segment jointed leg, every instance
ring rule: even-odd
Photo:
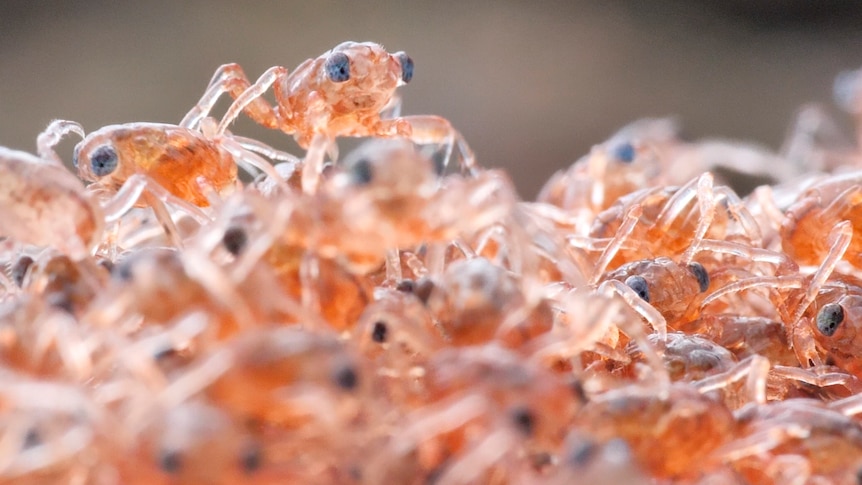
[[[302,164],[301,183],[303,192],[307,194],[312,194],[316,193],[320,182],[320,176],[322,172],[327,151],[329,151],[329,147],[336,142],[323,135],[318,135],[312,140]]]
[[[642,214],[642,208],[639,204],[635,204],[630,208],[625,217],[624,221],[617,232],[607,245],[601,255],[594,269],[589,282],[590,285],[596,285],[608,266],[631,234],[635,226]]]
[[[812,276],[803,298],[794,312],[790,323],[794,326],[798,323],[804,313],[814,300],[818,293],[830,276],[838,263],[842,258],[850,244],[853,234],[853,230],[849,221],[843,221],[834,227],[829,237],[829,241],[831,245],[830,250],[826,257],[817,270]]]
[[[291,154],[274,148],[262,142],[249,138],[233,135],[232,136],[232,140],[236,142],[245,149],[266,157],[272,160],[284,161],[293,163],[295,166],[302,162],[299,158]]]
[[[699,177],[697,183],[697,194],[699,205],[700,216],[698,222],[693,241],[683,255],[682,259],[683,263],[687,264],[691,263],[694,255],[697,251],[700,243],[704,238],[708,230],[714,219],[716,206],[713,194],[713,177],[708,171]]]
[[[226,140],[223,145],[234,157],[238,165],[248,165],[261,171],[269,177],[276,184],[281,186],[286,190],[290,190],[286,182],[283,178],[270,163],[253,152],[246,149],[238,143]]]
[[[726,372],[707,377],[695,383],[695,386],[699,392],[704,393],[717,389],[723,388],[732,383],[746,378],[746,390],[751,401],[763,405],[766,401],[766,382],[770,367],[770,361],[763,356],[755,355],[745,359]]]
[[[122,216],[132,209],[141,197],[151,206],[156,216],[172,243],[178,248],[182,248],[182,239],[165,204],[168,203],[179,208],[199,222],[204,223],[209,221],[209,217],[198,208],[174,196],[154,181],[143,175],[133,175],[124,184],[120,190],[103,208],[106,224],[111,224],[120,220]]]
[[[667,323],[664,317],[653,307],[644,301],[630,288],[621,282],[614,280],[608,280],[598,287],[598,292],[604,295],[610,296],[617,294],[636,312],[648,321],[660,340],[667,341]],[[647,362],[656,373],[655,377],[660,386],[659,390],[666,390],[670,379],[663,362],[641,327],[640,322],[634,322],[624,318],[619,324],[620,329],[636,342]]]
[[[454,148],[457,146],[461,159],[461,170],[474,176],[478,170],[475,160],[475,155],[461,134],[451,125],[449,121],[441,117],[428,115],[421,116],[406,116],[399,119],[407,121],[412,128],[412,134],[408,137],[416,144],[440,144],[444,146],[445,154],[443,161],[444,170],[449,165]]]
[[[162,226],[169,240],[173,246],[179,249],[183,249],[184,245],[178,229],[172,219],[163,202],[157,198],[149,191],[145,191],[142,195],[147,203],[152,209],[157,219]]]
[[[207,117],[221,96],[227,92],[234,100],[239,97],[252,85],[240,65],[231,63],[220,66],[216,71],[205,92],[197,104],[185,116],[179,124],[183,127],[193,129],[197,128],[202,119]],[[259,97],[249,102],[250,106],[247,107],[246,112],[250,117],[258,123],[271,128],[276,126],[269,126],[270,120],[275,120],[275,111],[264,99]]]
[[[144,191],[149,191],[157,198],[163,202],[180,209],[201,224],[208,223],[211,219],[202,209],[175,196],[166,189],[145,175],[137,174],[128,178],[120,190],[102,208],[105,215],[105,223],[109,224],[117,221],[126,213],[133,208]]]
[[[761,229],[753,215],[736,193],[726,186],[715,187],[715,193],[716,199],[724,198],[727,204],[727,210],[740,226],[744,233],[751,242],[751,246],[761,247],[763,242],[763,238]]]
[[[776,290],[795,290],[803,287],[804,283],[803,277],[796,275],[788,276],[755,276],[748,278],[737,280],[718,289],[709,294],[701,303],[699,308],[701,312],[712,303],[729,294],[734,294],[753,289],[762,288],[767,291]],[[777,310],[781,311],[781,307]]]
[[[668,199],[656,219],[655,226],[663,232],[669,231],[671,226],[682,214],[697,196],[697,186],[700,179],[698,178],[690,181],[684,185],[678,188],[676,192]]]
[[[53,162],[60,166],[64,165],[62,161],[55,151],[54,148],[64,136],[70,133],[74,133],[80,136],[83,140],[85,133],[81,125],[73,121],[61,120],[53,120],[37,138],[37,153],[41,159],[49,162]]]
[[[384,119],[395,119],[400,117],[402,101],[400,97],[395,93],[390,100],[383,108],[380,112],[380,117]]]
[[[220,122],[217,129],[218,134],[224,133],[229,125],[234,122],[241,112],[245,111],[247,115],[257,123],[271,129],[278,129],[280,122],[276,111],[262,96],[272,84],[287,76],[288,70],[283,67],[276,66],[269,69],[262,74],[254,84],[249,84],[246,78],[243,87],[231,89],[230,93],[234,98],[234,102],[229,108]]]
[[[399,250],[397,249],[387,249],[386,252],[385,266],[386,272],[386,281],[394,286],[403,279],[403,275],[402,270],[400,254]]]

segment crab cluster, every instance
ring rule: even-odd
[[[390,54],[377,44],[347,42],[293,70],[271,67],[253,84],[235,63],[220,67],[199,102],[178,125],[134,123],[106,127],[88,134],[76,122],[54,121],[37,139],[37,155],[0,148],[0,287],[0,483],[171,484],[175,483],[502,484],[542,483],[853,484],[862,482],[862,158],[859,144],[819,144],[819,132],[832,128],[818,109],[807,108],[781,154],[729,142],[685,142],[668,120],[645,120],[628,126],[548,181],[535,202],[522,201],[505,173],[482,168],[459,132],[440,116],[401,116],[395,88],[412,80],[414,62],[404,53]],[[290,154],[227,130],[242,113],[266,127],[294,135],[304,154]],[[862,127],[862,75],[853,72],[839,79],[839,99]],[[726,172],[781,174],[743,198],[716,178]],[[66,169],[53,147],[68,133],[83,137],[73,153],[77,176]],[[360,148],[339,159],[335,140],[346,135],[369,138]],[[223,93],[235,99],[220,121],[208,116]],[[257,175],[249,184],[238,181],[238,166]],[[273,86],[275,105],[261,96]]]

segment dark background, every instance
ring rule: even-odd
[[[567,165],[621,126],[640,117],[677,115],[689,136],[739,138],[778,148],[798,107],[809,100],[830,103],[832,82],[837,72],[862,66],[862,1],[794,0],[636,1],[611,0],[549,1],[536,5],[525,2],[397,1],[362,2],[216,1],[85,2],[0,0],[0,145],[33,151],[36,136],[52,118],[79,120],[89,132],[103,125],[133,121],[178,122],[200,95],[218,64],[239,61],[253,79],[272,64],[291,68],[345,40],[375,40],[393,51],[406,50],[416,62],[415,80],[401,90],[406,115],[427,113],[445,116],[464,133],[483,165],[505,167],[514,177],[523,195],[531,198],[553,171]],[[281,148],[297,152],[288,137],[241,123],[234,131],[260,137]],[[71,142],[61,146],[67,159]]]

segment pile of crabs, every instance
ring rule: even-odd
[[[546,183],[536,202],[521,201],[506,173],[482,168],[459,132],[440,116],[401,116],[396,88],[413,78],[413,61],[404,53],[389,54],[377,44],[347,42],[293,70],[275,66],[252,83],[238,65],[222,65],[199,101],[178,125],[139,123],[109,126],[87,134],[76,122],[56,120],[37,138],[37,154],[0,150],[0,483],[159,484],[261,483],[368,484],[649,484],[854,484],[862,482],[862,176],[862,147],[836,142],[835,127],[818,107],[806,107],[781,154],[729,141],[682,141],[668,120],[646,120],[629,125]],[[304,153],[291,154],[227,130],[239,115],[294,137]],[[842,76],[839,101],[862,123],[862,74]],[[731,172],[772,176],[770,182],[741,197],[719,177]],[[77,175],[66,169],[54,147],[69,134],[84,138],[73,150]],[[349,154],[338,156],[338,137],[365,137],[367,142]],[[220,121],[209,115],[224,93],[234,100]],[[237,177],[240,167],[254,175],[246,184]]]

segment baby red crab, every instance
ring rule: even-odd
[[[661,313],[671,327],[675,327],[692,319],[692,311],[697,308],[693,303],[701,299],[710,287],[710,279],[707,270],[698,261],[687,264],[677,263],[668,258],[659,258],[631,262],[604,275],[604,281],[615,280],[621,282],[634,291],[641,300],[651,305]]]
[[[625,196],[608,209],[598,214],[588,235],[593,238],[604,238],[623,237],[639,243],[633,247],[620,247],[608,265],[612,268],[626,261],[664,256],[673,257],[681,255],[687,264],[705,239],[736,242],[756,248],[761,246],[760,228],[741,200],[728,186],[715,186],[712,174],[707,172],[677,188],[659,188],[645,189]],[[628,227],[627,223],[635,206],[641,206],[636,225]],[[578,247],[577,240],[572,240],[572,245]],[[624,236],[623,228],[630,232]]]
[[[75,386],[36,379],[21,378],[4,371],[0,393],[0,439],[3,445],[3,453],[0,462],[0,484],[85,483],[98,483],[99,470],[102,466],[103,452],[101,441],[105,415],[81,389]]]
[[[820,290],[817,296],[804,315],[811,324],[815,345],[830,360],[840,367],[858,377],[862,375],[862,364],[859,359],[859,350],[862,345],[862,336],[860,332],[859,312],[862,311],[862,281],[848,276],[834,275]]]
[[[166,191],[174,198],[171,202],[182,207],[193,215],[200,213],[193,206],[209,206],[210,201],[234,190],[237,185],[237,165],[251,166],[263,171],[276,180],[281,180],[270,163],[259,155],[298,162],[294,157],[256,141],[222,132],[214,132],[214,120],[207,118],[196,130],[182,124],[178,125],[155,123],[131,123],[107,126],[89,134],[75,148],[74,163],[81,178],[94,183],[92,188],[114,192],[128,184],[137,184],[146,197]]]
[[[28,268],[22,280],[22,289],[35,297],[43,298],[48,305],[64,310],[74,315],[79,316],[84,313],[90,302],[96,298],[107,284],[109,273],[105,267],[96,262],[95,258],[85,258],[79,261],[74,261],[67,256],[49,251],[43,251]]]
[[[89,197],[80,181],[60,166],[55,166],[40,158],[28,153],[0,147],[0,205],[3,215],[0,219],[0,236],[9,237],[20,243],[54,247],[78,259],[85,256],[100,242],[105,217],[100,207]]]
[[[166,409],[153,406],[152,413],[141,431],[131,436],[129,445],[114,450],[113,463],[122,483],[132,485],[226,483],[273,483],[266,467],[267,463],[261,445],[242,425],[231,420],[221,411],[205,402],[191,401]]]
[[[249,330],[206,353],[182,375],[165,388],[159,399],[165,405],[177,404],[203,393],[229,415],[246,422],[251,421],[284,429],[297,429],[314,422],[321,426],[339,426],[347,423],[354,415],[372,387],[363,359],[330,332],[313,332],[291,327],[282,327],[263,330]],[[310,428],[303,431],[311,432],[318,431]]]
[[[818,268],[810,275],[797,274],[770,276],[755,276],[739,280],[719,288],[701,301],[699,311],[703,312],[709,306],[726,295],[760,287],[769,290],[775,299],[775,311],[787,327],[793,348],[799,362],[804,367],[823,364],[818,346],[834,351],[843,345],[851,345],[855,337],[855,331],[851,328],[846,335],[843,330],[838,338],[832,339],[843,319],[843,308],[836,302],[844,296],[852,296],[855,292],[853,283],[840,283],[830,290],[828,283],[838,263],[847,252],[852,241],[853,231],[849,221],[842,221],[835,226],[826,240],[828,252]],[[825,339],[815,342],[816,331]],[[819,304],[812,306],[819,297]],[[780,290],[778,295],[774,294],[774,290]]]
[[[657,478],[690,478],[703,470],[707,457],[722,445],[730,441],[735,433],[735,424],[732,414],[722,403],[709,398],[690,385],[674,384],[663,392],[659,392],[653,387],[631,386],[615,389],[594,397],[585,405],[577,420],[587,434],[600,441],[621,437],[629,444],[637,462]],[[698,435],[698,440],[689,438]]]
[[[181,244],[178,232],[164,204],[169,203],[202,222],[210,219],[198,208],[174,194],[151,180],[146,171],[135,170],[107,177],[118,168],[136,164],[137,158],[122,164],[116,147],[104,140],[116,134],[106,128],[107,133],[97,132],[76,147],[76,158],[83,159],[78,170],[83,179],[94,181],[100,177],[109,179],[86,188],[71,174],[62,168],[62,161],[52,148],[68,133],[74,133],[84,137],[84,131],[78,123],[55,119],[38,138],[38,157],[22,152],[0,148],[0,203],[6,215],[0,223],[0,235],[10,236],[18,242],[53,247],[77,259],[89,254],[102,240],[105,225],[116,222],[136,204],[141,196],[152,206],[160,223],[177,246]],[[138,154],[148,148],[176,152],[175,148],[160,145],[167,139],[147,138],[159,134],[157,130],[128,137],[121,152]],[[97,197],[98,189],[109,189],[110,197]],[[96,201],[103,199],[101,205]]]
[[[630,485],[645,485],[653,483],[637,463],[630,448],[626,442],[618,437],[603,442],[591,439],[585,436],[577,429],[567,436],[565,449],[560,455],[558,465],[547,475],[542,483],[549,485],[566,485],[574,483],[588,483],[594,485],[612,485],[624,483]]]
[[[150,123],[129,123],[122,125],[113,125],[102,128],[88,135],[76,148],[73,162],[81,178],[94,183],[93,187],[115,192],[134,174],[142,174],[166,189],[174,196],[200,206],[210,205],[205,191],[210,190],[216,195],[222,195],[233,190],[237,180],[237,168],[233,156],[219,145],[204,138],[200,133],[173,125]]]
[[[104,349],[101,335],[82,324],[70,313],[55,307],[41,295],[32,295],[22,292],[12,304],[4,304],[0,313],[0,360],[5,371],[12,371],[21,375],[29,375],[39,379],[61,379],[69,381],[84,382],[92,379],[97,354],[101,354]]]
[[[62,167],[62,163],[51,149],[45,137],[62,136],[63,132],[73,131],[84,134],[76,123],[55,120],[39,138],[40,156],[0,147],[0,210],[4,214],[0,221],[0,237],[7,237],[18,243],[54,248],[75,261],[80,261],[90,255],[103,240],[104,226],[120,219],[137,200],[141,194],[132,183],[126,186],[101,206],[77,178]],[[156,203],[167,199],[163,193],[157,193]],[[165,225],[170,234],[175,234],[175,227]]]
[[[862,179],[862,172],[854,171],[845,174],[833,176],[818,182],[803,192],[796,202],[788,209],[780,230],[783,248],[799,265],[816,265],[829,251],[830,247],[823,235],[841,221],[849,220],[855,230],[848,249],[843,258],[858,268],[862,267],[862,233],[859,229],[862,225],[859,208],[862,203],[862,188],[859,183]]]
[[[825,404],[815,399],[792,399],[758,406],[749,405],[736,412],[735,416],[739,429],[736,439],[718,449],[713,457],[730,464],[744,477],[746,483],[857,483],[862,466],[862,429],[854,415],[858,413],[858,395],[843,400]]]
[[[440,284],[434,286],[426,304],[438,321],[437,328],[452,346],[476,345],[496,340],[510,348],[518,348],[532,339],[549,331],[553,324],[554,316],[549,302],[544,300],[535,302],[528,301],[521,288],[522,282],[514,278],[504,269],[481,257],[452,262],[440,279]]]
[[[780,272],[796,270],[795,264],[780,253],[760,249],[754,244],[749,245],[738,242],[705,238],[715,217],[715,206],[711,188],[711,175],[705,174],[698,179],[698,193],[700,197],[700,217],[692,231],[693,238],[687,248],[680,247],[681,261],[676,261],[666,257],[650,257],[629,262],[605,274],[605,270],[619,254],[622,248],[631,241],[640,241],[650,239],[633,235],[643,211],[637,203],[628,211],[618,230],[604,249],[593,272],[591,283],[616,281],[622,283],[644,302],[650,303],[674,329],[693,320],[704,306],[698,308],[692,304],[703,299],[710,288],[716,285],[711,280],[716,268],[720,270],[729,266],[737,267],[743,265],[757,271],[756,265],[769,265],[770,271]],[[734,278],[734,274],[720,274],[720,280]],[[694,261],[695,255],[710,267],[711,272],[700,262]],[[678,213],[671,209],[669,219],[673,220]],[[636,298],[637,308],[643,306]],[[615,287],[623,289],[622,285],[614,283]],[[667,206],[661,213],[668,211]]]
[[[446,119],[435,116],[413,116],[382,119],[381,111],[397,112],[399,102],[395,94],[396,88],[409,82],[413,76],[413,60],[403,52],[389,53],[377,43],[344,42],[319,57],[305,61],[289,74],[286,68],[278,66],[269,69],[252,85],[238,64],[226,64],[219,68],[198,104],[182,122],[182,126],[194,126],[213,106],[222,93],[227,92],[236,99],[216,129],[221,134],[243,110],[256,122],[268,128],[281,130],[294,136],[301,147],[309,149],[308,170],[319,171],[325,149],[335,150],[331,141],[340,136],[407,137],[418,143],[434,143],[443,145],[447,151],[444,165],[457,144],[467,170],[474,171],[473,155],[463,138]],[[261,97],[273,84],[277,106],[273,108]]]
[[[661,169],[660,148],[676,143],[676,124],[670,119],[644,119],[631,124],[623,128],[602,144],[594,146],[590,152],[564,171],[560,171],[553,175],[541,190],[537,201],[555,205],[583,218],[588,223],[600,212],[607,209],[620,198],[640,188],[655,187],[665,182]]]
[[[774,365],[790,366],[799,364],[791,347],[784,324],[779,320],[762,317],[755,317],[730,314],[722,314],[702,313],[700,317],[682,327],[683,331],[690,335],[698,335],[706,338],[726,349],[735,355],[739,360],[755,355],[761,355],[767,358]]]
[[[420,381],[422,398],[404,416],[399,428],[386,445],[377,450],[364,474],[369,483],[418,483],[413,481],[395,480],[393,474],[406,469],[415,477],[437,476],[435,483],[512,483],[493,480],[492,476],[509,476],[525,462],[559,449],[571,419],[581,404],[568,381],[535,365],[521,362],[516,355],[498,346],[490,345],[446,349],[437,353],[429,362]]]

